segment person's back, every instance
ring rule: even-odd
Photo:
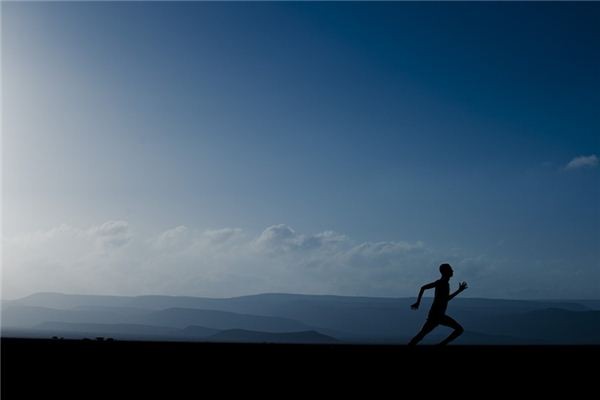
[[[445,315],[447,309],[449,298],[450,292],[449,281],[446,279],[441,279],[436,282],[434,298],[432,305],[429,312],[429,315],[441,316]]]

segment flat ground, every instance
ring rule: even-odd
[[[34,391],[56,399],[74,395],[84,398],[101,393],[117,398],[132,390],[139,396],[166,390],[171,398],[196,397],[201,393],[218,393],[220,397],[242,390],[244,397],[275,395],[286,398],[301,395],[355,395],[366,392],[369,398],[396,397],[419,390],[425,398],[434,391],[453,397],[467,395],[523,395],[525,391],[539,395],[554,395],[567,392],[571,396],[582,395],[595,386],[600,346],[450,346],[443,348],[428,346],[409,348],[404,346],[248,344],[54,340],[3,338],[1,343],[2,363],[2,398],[25,398]]]

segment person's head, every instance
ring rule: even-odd
[[[445,263],[440,265],[439,270],[442,275],[442,277],[447,278],[449,278],[453,276],[453,270],[450,264]]]

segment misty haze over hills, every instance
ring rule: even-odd
[[[406,343],[418,330],[425,320],[431,299],[425,299],[420,311],[409,310],[415,298],[379,298],[284,294],[266,294],[222,299],[172,296],[118,296],[72,295],[56,293],[38,293],[19,299],[2,301],[2,336],[39,337],[92,338],[98,336],[132,340],[163,340],[186,341],[298,343]],[[455,342],[459,344],[600,344],[600,300],[541,301],[461,298],[451,301],[448,312],[464,326],[467,332]],[[438,327],[424,343],[435,343],[449,333],[446,328]]]

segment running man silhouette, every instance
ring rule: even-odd
[[[460,336],[464,331],[463,327],[456,321],[446,314],[448,302],[468,287],[466,282],[461,282],[457,291],[450,295],[449,280],[453,275],[453,271],[450,265],[446,263],[440,265],[439,269],[442,276],[439,280],[425,285],[421,287],[417,300],[411,307],[414,311],[418,309],[425,290],[435,288],[435,293],[433,303],[429,312],[427,320],[418,334],[410,341],[409,345],[414,346],[436,327],[440,325],[451,327],[455,330],[445,339],[438,345],[445,345]]]

